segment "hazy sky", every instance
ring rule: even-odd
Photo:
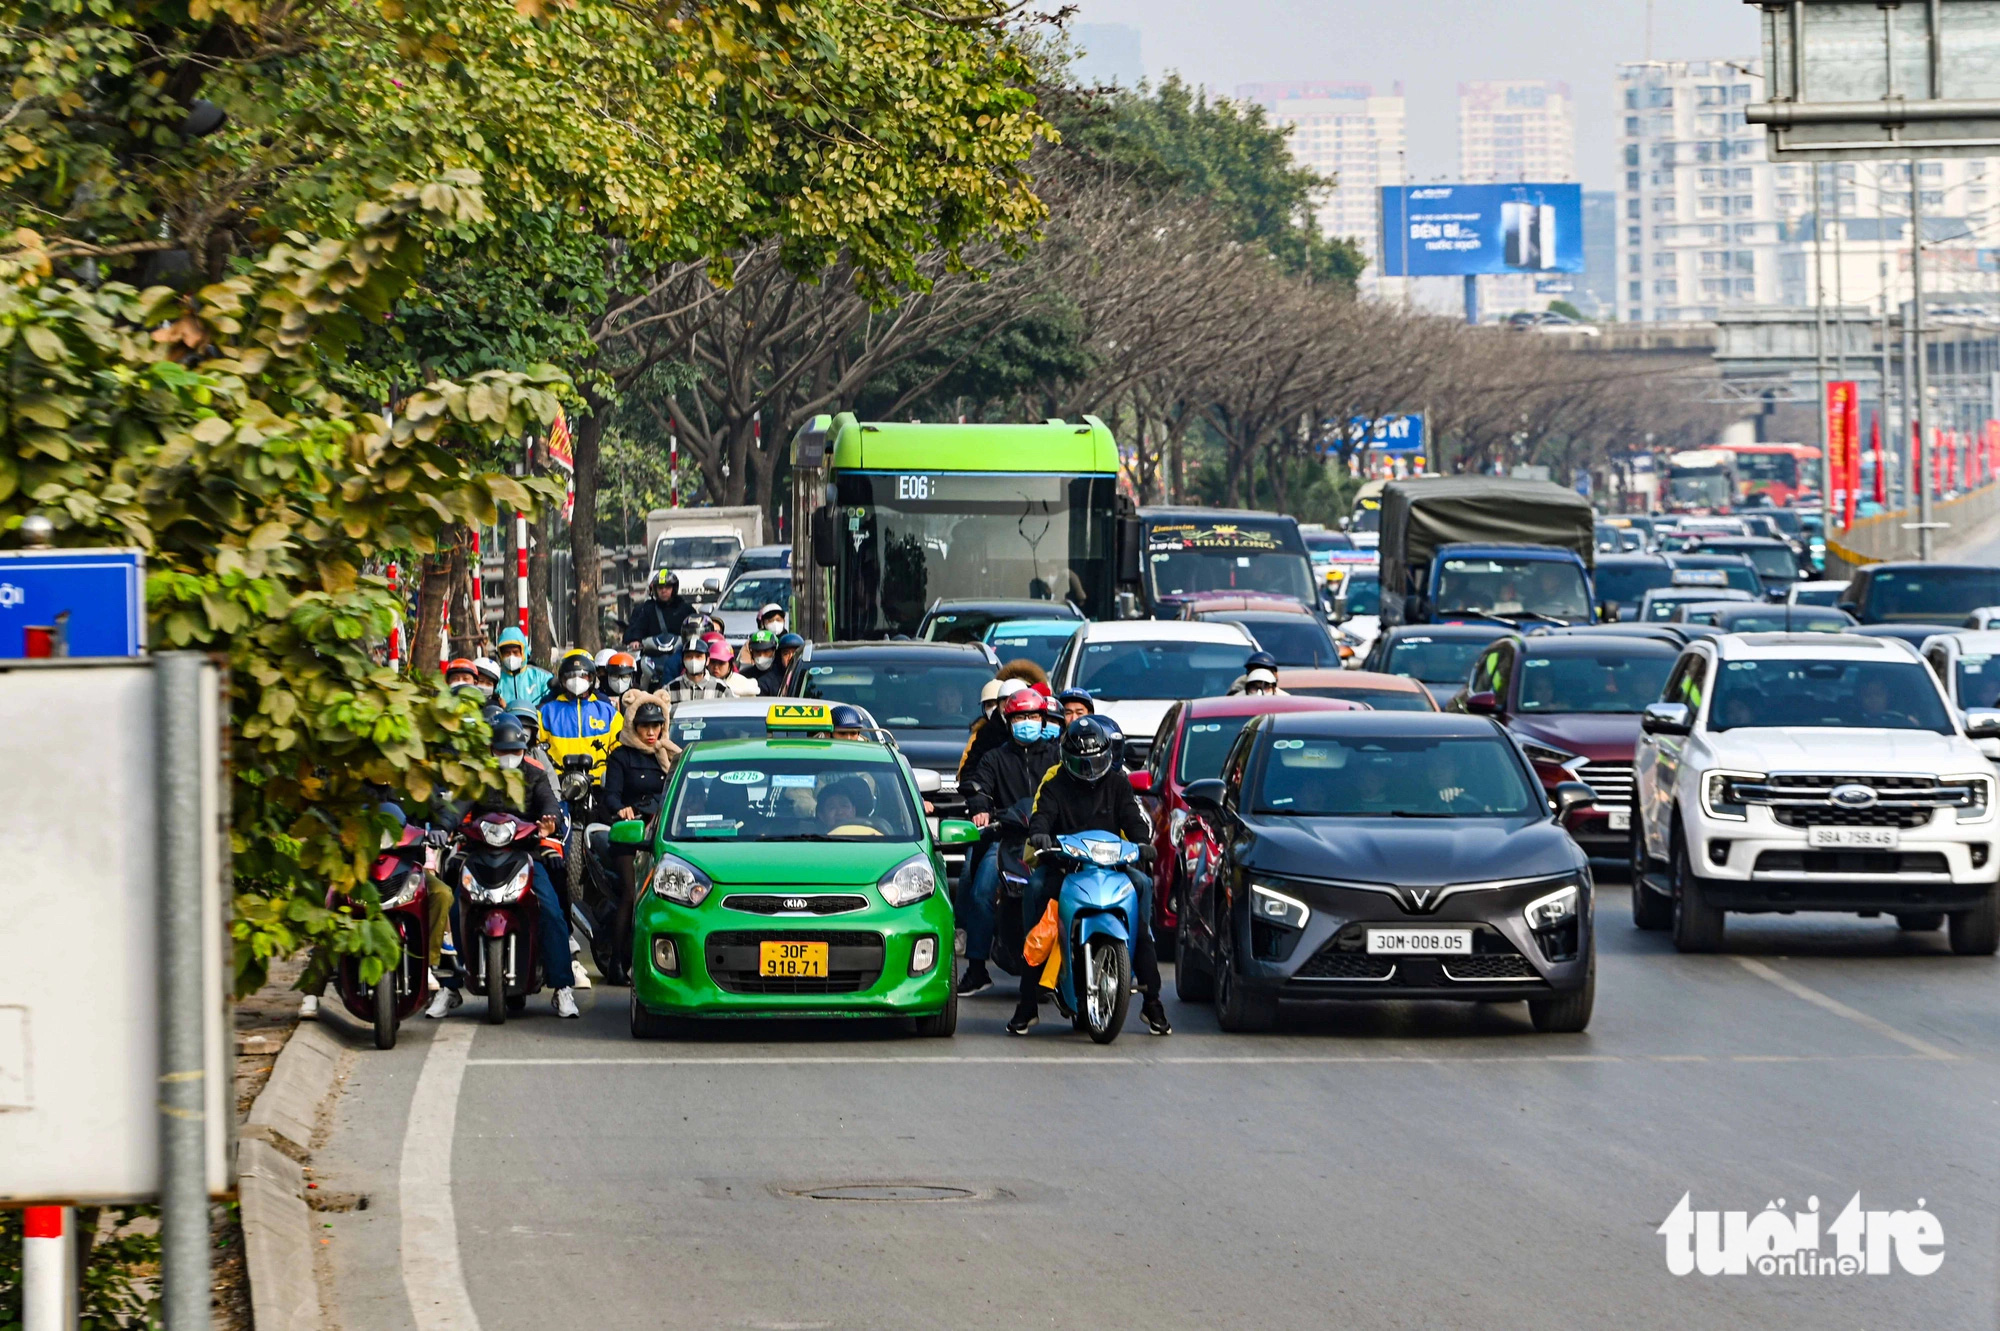
[[[1587,188],[1614,188],[1614,75],[1618,62],[1644,58],[1647,0],[1079,0],[1079,22],[1128,24],[1141,29],[1146,73],[1156,79],[1171,70],[1225,92],[1250,81],[1310,79],[1368,82],[1383,91],[1400,79],[1407,99],[1410,166],[1413,180],[1449,177],[1457,172],[1456,88],[1461,80],[1546,77],[1568,81],[1577,102],[1578,171]],[[1653,54],[1661,59],[1755,56],[1759,47],[1757,9],[1739,0],[1653,0]]]

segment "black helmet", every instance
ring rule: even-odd
[[[864,730],[872,728],[860,709],[850,704],[835,704],[830,711],[832,725],[837,729],[857,729]]]
[[[1060,740],[1061,761],[1065,771],[1078,780],[1094,784],[1109,774],[1118,763],[1122,737],[1096,715],[1087,715],[1077,719],[1066,728]]]
[[[633,713],[632,722],[634,726],[653,724],[665,725],[665,712],[661,705],[655,702],[646,702],[639,705]]]
[[[1243,667],[1245,672],[1259,668],[1269,670],[1275,674],[1279,667],[1275,657],[1269,653],[1261,650],[1252,653],[1247,657]]]
[[[531,743],[537,739],[540,729],[540,714],[536,708],[526,703],[518,703],[506,707],[506,714],[517,721],[523,729]]]
[[[801,635],[791,632],[786,632],[778,637],[776,645],[779,650],[795,650],[802,649],[805,645],[805,640]]]
[[[504,713],[493,722],[491,734],[491,750],[496,753],[523,753],[529,748],[529,739],[525,729],[517,718]]]
[[[655,572],[651,581],[653,587],[666,587],[677,593],[679,588],[679,580],[677,572],[668,568],[661,568]]]

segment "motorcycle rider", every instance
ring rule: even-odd
[[[1028,843],[1037,856],[1023,902],[1025,928],[1032,929],[1059,894],[1067,871],[1066,862],[1040,854],[1054,849],[1060,836],[1093,830],[1112,833],[1141,846],[1142,858],[1150,847],[1151,827],[1121,769],[1118,741],[1100,718],[1084,717],[1066,729],[1059,744],[1060,761],[1039,784],[1029,822]],[[1160,1000],[1160,974],[1150,926],[1152,879],[1134,864],[1123,867],[1138,893],[1138,918],[1132,922],[1131,966],[1143,992],[1142,1019],[1152,1035],[1170,1035],[1172,1029]],[[1037,1004],[1040,967],[1024,967],[1017,1010],[1006,1026],[1009,1035],[1024,1036],[1038,1021]]]
[[[760,696],[778,696],[781,692],[785,676],[776,666],[776,636],[768,630],[760,629],[748,639],[747,648],[750,664],[741,674],[756,684]]]
[[[787,617],[785,609],[776,602],[763,604],[758,613],[757,620],[758,630],[770,633],[774,638],[786,631]]]
[[[690,638],[683,647],[681,659],[683,673],[665,687],[672,704],[732,696],[726,685],[712,676],[709,670],[709,645],[698,638]]]
[[[585,753],[591,755],[593,776],[601,780],[606,755],[614,742],[623,719],[613,703],[598,696],[594,689],[594,666],[590,654],[579,649],[566,653],[558,664],[553,688],[541,704],[542,732],[547,747],[558,768],[570,754]]]
[[[481,657],[474,660],[474,684],[478,687],[490,698],[495,697],[504,672],[498,662],[486,657]],[[500,705],[505,706],[504,698]]]
[[[1277,686],[1278,663],[1272,654],[1260,650],[1252,653],[1246,658],[1243,674],[1234,681],[1228,691],[1229,696],[1244,696],[1283,695],[1284,691]]]
[[[786,631],[779,634],[776,641],[776,659],[775,668],[779,673],[781,681],[787,675],[805,647],[806,641],[803,637],[795,632]]]
[[[1061,758],[1055,743],[1044,735],[1044,710],[1040,693],[1025,687],[1014,692],[1001,707],[1000,716],[1010,738],[1004,745],[990,750],[978,761],[963,788],[972,823],[983,829],[992,828],[995,817],[1003,811],[1032,800],[1043,779]],[[999,856],[990,844],[971,869],[961,913],[967,932],[967,968],[957,987],[961,996],[975,994],[993,985],[986,964],[992,946],[999,889]],[[982,841],[996,841],[1001,833],[995,827]]]
[[[1094,697],[1087,691],[1081,688],[1069,688],[1058,694],[1056,700],[1061,709],[1065,725],[1084,715],[1095,715]]]
[[[600,672],[602,694],[620,707],[621,711],[630,711],[623,703],[624,696],[636,686],[638,678],[637,662],[630,654],[620,651],[612,651],[606,657]]]
[[[510,709],[517,705],[539,706],[554,680],[550,672],[527,663],[528,637],[519,627],[509,627],[500,633],[496,654],[503,673],[498,686],[498,693]]]
[[[544,837],[555,835],[559,819],[559,804],[552,784],[530,768],[528,733],[516,718],[503,715],[493,728],[490,748],[503,770],[522,770],[526,778],[524,808],[513,807],[504,791],[492,792],[475,802],[464,816],[463,825],[470,826],[486,813],[506,813],[538,823]],[[530,860],[530,884],[539,909],[538,944],[544,963],[545,982],[553,989],[552,1006],[559,1017],[574,1019],[579,1016],[571,980],[570,932],[565,912],[538,852]],[[455,988],[433,1000],[428,1016],[440,1017],[463,1001]],[[463,929],[454,923],[453,936],[463,938]],[[588,664],[588,654],[572,653]]]
[[[623,634],[627,652],[638,652],[644,639],[686,636],[686,623],[695,613],[694,603],[680,596],[679,576],[670,569],[662,568],[653,575],[649,587],[649,596],[634,608],[627,620]]]
[[[666,737],[667,710],[657,695],[642,695],[609,758],[604,779],[605,802],[620,820],[639,819],[650,821],[659,810],[674,763],[682,749]],[[636,897],[635,854],[639,847],[609,844],[608,838],[603,848],[617,872],[621,890],[619,953],[625,955],[631,952],[630,934]]]
[[[468,658],[453,658],[444,665],[444,679],[447,689],[455,689],[465,686],[476,686],[478,682],[478,675],[473,661]]]
[[[711,641],[708,650],[709,675],[723,686],[724,693],[718,696],[749,697],[761,696],[756,683],[735,670],[735,654],[724,640],[718,638]]]
[[[540,733],[541,713],[532,705],[520,704],[507,706],[506,714],[520,722],[527,735],[529,742],[524,769],[532,763],[538,763],[547,772],[547,784],[560,800],[560,791],[557,779],[555,762],[542,742]]]

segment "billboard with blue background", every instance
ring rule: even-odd
[[[1382,273],[1386,276],[1454,276],[1585,271],[1581,185],[1573,183],[1516,183],[1488,185],[1415,185],[1382,187],[1383,244]]]

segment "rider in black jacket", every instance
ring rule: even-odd
[[[993,983],[985,965],[992,950],[999,899],[1000,858],[997,843],[1004,835],[1017,853],[1024,835],[1017,824],[1011,832],[1005,831],[994,820],[1016,806],[1027,809],[1047,772],[1060,760],[1055,742],[1043,738],[1044,698],[1037,690],[1024,688],[1013,693],[985,724],[1010,738],[984,752],[961,785],[972,821],[985,831],[981,851],[969,865],[958,909],[966,929],[968,966],[957,987],[961,996],[981,992]]]
[[[680,596],[678,575],[671,570],[662,568],[653,575],[647,599],[634,608],[626,624],[624,636],[628,651],[636,651],[640,642],[653,637],[677,637],[683,634],[687,621],[696,611],[694,604]]]

